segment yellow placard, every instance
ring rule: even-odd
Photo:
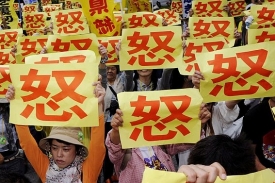
[[[275,1],[273,0],[266,0],[261,4],[264,5],[275,5]]]
[[[20,11],[19,3],[13,3],[13,7],[14,11]]]
[[[89,25],[91,32],[95,34],[96,36],[101,37],[116,36],[120,35],[120,28],[118,23],[117,23],[113,13],[113,10],[115,6],[114,0],[107,0],[95,1],[89,0],[91,1],[84,0],[80,0],[81,5],[84,13]]]
[[[114,16],[117,22],[120,23],[122,22],[123,18],[121,14],[114,14]]]
[[[228,3],[228,8],[229,6],[231,16],[234,17],[242,16],[244,15],[243,12],[244,11],[246,10],[246,4],[245,0],[230,0]]]
[[[150,2],[150,0],[126,0],[128,1],[127,6],[128,4],[128,8],[127,12],[129,13],[142,12],[152,12],[152,8]]]
[[[200,139],[201,123],[198,116],[202,99],[198,90],[191,88],[193,89],[187,89],[163,91],[122,92],[118,94],[118,99],[120,108],[123,112],[123,127],[119,128],[121,143],[123,149],[130,148],[139,147],[160,145],[182,143],[195,143]]]
[[[47,23],[46,20],[47,22],[47,13],[43,12],[37,12],[33,13],[24,13],[23,19],[24,21],[24,29],[43,29],[46,27]]]
[[[235,26],[234,19],[233,17],[206,17],[208,18],[202,17],[190,17],[189,20],[190,38],[195,39],[201,38],[220,37],[224,37],[227,41],[230,47],[232,47],[233,46],[235,42],[234,33]]]
[[[27,29],[25,30],[27,35],[30,36],[37,35],[35,36],[44,35],[44,29]]]
[[[171,3],[171,7],[170,8],[171,10],[176,12],[180,14],[184,13],[183,12],[182,1],[180,0],[172,0]]]
[[[6,1],[2,1],[0,5],[0,8],[2,12],[0,14],[0,24],[2,24],[3,23],[6,27],[8,29],[16,29],[20,28],[19,20],[17,15],[13,6],[14,2],[13,0],[4,0]],[[5,17],[5,23],[3,22],[2,21],[2,16]]]
[[[37,5],[33,4],[25,4],[23,7],[23,14],[28,13],[32,13],[37,12]]]
[[[222,37],[213,37],[215,38],[195,39],[190,39],[186,41],[186,51],[185,51],[182,64],[180,64],[178,68],[180,73],[183,75],[193,75],[195,71],[195,70],[200,71],[200,69],[198,63],[199,59],[197,62],[195,55],[198,53],[202,53],[214,51],[219,50],[226,48],[229,48],[227,43],[225,39]]]
[[[196,59],[200,61],[199,66],[204,76],[205,80],[201,80],[200,85],[200,90],[205,102],[211,102],[232,100],[267,97],[270,96],[274,96],[275,88],[275,66],[274,57],[275,51],[274,42],[268,42],[264,43],[260,43],[248,45],[242,47],[230,48],[207,53],[196,54]]]
[[[200,0],[198,1],[193,1],[192,4],[192,9],[194,13],[192,16],[193,17],[228,17],[228,15],[226,11],[223,11],[225,5],[226,7],[227,3],[227,0]]]
[[[46,47],[47,47],[48,53],[63,52],[68,51],[85,50],[89,50],[94,51],[95,54],[97,59],[97,63],[99,63],[101,58],[98,48],[99,45],[97,37],[93,34],[87,34],[83,35],[71,35],[67,36],[53,35],[49,35]]]
[[[275,179],[275,173],[270,169],[264,169],[266,170],[258,171],[258,172],[245,175],[241,175],[235,176],[237,175],[231,176],[227,176],[226,180],[221,180],[218,176],[215,182],[216,183],[274,183]],[[186,183],[186,176],[182,173],[171,172],[165,171],[156,170],[149,168],[146,167],[144,172],[143,177],[142,183],[152,183],[158,180],[157,182],[160,183]]]
[[[61,10],[60,7],[52,5],[46,5],[48,6],[44,6],[42,7],[44,12],[46,12],[48,17],[51,17],[51,12],[57,11]]]
[[[0,30],[0,49],[7,49],[11,48],[16,45],[17,39],[17,38],[22,36],[23,32],[23,30],[21,29],[9,29],[5,30]]]
[[[181,35],[181,27],[176,26],[156,27],[141,28],[125,29],[123,30],[121,46],[121,51],[119,52],[120,64],[120,70],[133,70],[146,69],[169,68],[177,68],[182,62],[183,49],[182,48],[182,40],[177,36]]]
[[[168,9],[163,9],[155,11],[154,12],[154,13],[159,15],[163,17],[169,26],[170,25],[177,25],[181,24],[179,13],[173,11]]]
[[[24,58],[31,55],[35,55],[39,54],[46,45],[48,37],[47,35],[43,36],[33,36],[19,37],[18,40],[17,45],[16,60],[18,64],[21,64],[25,62]]]
[[[89,50],[80,50],[78,51],[70,51],[58,53],[50,53],[46,54],[34,55],[26,57],[25,63],[28,64],[47,64],[66,63],[96,63],[96,57],[94,52]]]
[[[9,68],[9,66],[7,65],[0,65],[0,98],[5,98],[5,97],[8,87],[11,83]]]
[[[275,29],[274,27],[272,28],[255,29],[248,29],[248,44],[253,44],[263,42],[275,41]]]
[[[108,51],[108,60],[106,64],[107,65],[119,65],[119,61],[116,53],[115,47],[117,43],[121,40],[121,37],[119,36],[115,36],[117,37],[99,37],[98,39],[99,43],[103,45]]]
[[[93,90],[95,89],[90,84],[98,80],[98,69],[96,63],[75,63],[63,64],[57,63],[59,64],[18,64],[10,65],[10,74],[13,85],[15,88],[15,99],[10,102],[11,112],[10,117],[10,121],[15,124],[43,126],[66,126],[83,127],[98,126],[98,113],[98,99],[94,97]]]
[[[254,20],[252,24],[251,23],[250,28],[267,28],[271,26],[271,24],[274,28],[275,24],[275,5],[259,5],[255,6],[251,6],[251,15],[253,16]]]
[[[14,54],[11,53],[11,49],[0,49],[0,65],[4,65],[15,64],[16,62]]]
[[[59,35],[69,35],[86,34],[90,33],[88,24],[83,12],[82,13],[82,9],[75,9],[73,10],[65,10],[52,12],[51,17],[52,22],[53,20],[53,33]]]
[[[65,0],[65,8],[66,10],[71,9],[77,9],[81,8],[81,6],[80,2],[79,2],[76,0]]]
[[[159,15],[149,12],[135,12],[137,13],[133,13],[125,14],[123,16],[123,20],[125,21],[127,28],[134,28],[151,27],[161,27],[162,25],[162,20],[163,18]]]
[[[46,6],[52,3],[51,0],[41,0],[41,4],[42,6]]]

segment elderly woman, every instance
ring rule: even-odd
[[[16,129],[18,134],[21,146],[25,153],[28,159],[43,182],[52,183],[60,182],[67,183],[87,183],[96,182],[101,169],[102,163],[105,155],[104,136],[104,120],[102,108],[103,99],[105,95],[105,91],[99,82],[94,83],[95,89],[95,94],[98,99],[99,111],[99,126],[91,128],[91,139],[89,147],[89,151],[82,143],[83,138],[83,134],[80,128],[72,127],[53,127],[49,136],[39,141],[39,148],[37,145],[29,130],[28,126],[16,125]],[[6,95],[6,99],[10,100],[14,98],[14,88],[10,86]],[[41,150],[41,149],[46,150],[46,155]]]

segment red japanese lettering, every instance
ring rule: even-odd
[[[62,32],[67,33],[74,33],[78,32],[78,28],[80,30],[84,30],[84,27],[82,25],[84,22],[80,20],[81,16],[82,16],[82,12],[81,11],[75,12],[69,12],[68,14],[64,14],[60,12],[60,13],[56,15],[56,19],[58,30],[57,32],[60,33]],[[69,22],[68,19],[69,15],[72,19],[73,20]],[[72,26],[75,25],[76,23],[76,26]]]
[[[63,39],[56,39],[55,41],[51,43],[51,46],[53,46],[53,50],[57,52],[64,52],[69,50],[70,46],[70,42],[65,42],[61,40]]]
[[[209,29],[211,24],[209,23],[205,23],[203,19],[202,21],[201,18],[198,22],[194,23],[194,31],[198,32],[194,34],[193,33],[194,37],[200,37],[204,35],[208,35],[210,34]]]
[[[258,15],[258,19],[263,19],[256,22],[259,24],[262,24],[268,22],[273,23],[274,21],[274,16],[273,18],[275,11],[275,10],[268,10],[268,8],[267,7],[263,7],[261,10],[257,11]]]
[[[264,40],[271,41],[275,41],[275,34],[268,34],[268,32],[266,31],[264,31],[260,34],[262,35],[256,36],[257,43],[264,42],[266,41]]]
[[[133,15],[131,15],[133,16],[128,19],[129,23],[129,28],[143,27],[142,26],[142,17],[141,16]]]
[[[5,65],[10,63],[10,53],[7,53],[0,51],[0,65]]]
[[[211,7],[209,12],[207,13],[209,17],[210,16],[215,12],[216,14],[217,12],[217,15],[221,17],[223,15],[221,14],[223,10],[221,9],[220,8],[220,7],[222,3],[222,1],[210,1],[208,2],[210,6]]]
[[[106,17],[102,20],[98,19],[96,19],[93,23],[98,30],[99,28],[99,33],[102,34],[107,34],[108,32],[112,32],[115,28],[115,26],[111,19],[109,17],[105,16]]]
[[[157,18],[158,17],[154,14],[144,14],[143,17],[145,18],[147,22],[144,26],[145,27],[153,26],[158,27],[159,25],[160,24],[156,22]]]
[[[3,87],[3,83],[7,82],[11,83],[10,75],[9,72],[6,71],[9,71],[9,68],[4,67],[0,67],[0,77],[1,75],[0,80],[0,88]],[[3,95],[5,95],[7,91],[6,87],[5,89],[4,87],[3,90],[0,90],[0,94]]]
[[[101,14],[104,12],[107,12],[105,13],[109,12],[107,4],[107,0],[89,0],[90,9],[89,11],[91,16],[95,15],[96,13]]]
[[[201,3],[203,2],[198,2],[195,6],[195,10],[197,15],[199,15],[207,12],[207,4]]]
[[[222,36],[226,37],[230,36],[230,34],[226,32],[225,33],[226,28],[228,28],[230,24],[230,22],[228,21],[212,21],[214,28],[215,26],[216,32],[215,32],[211,34],[214,38],[215,37],[219,35],[223,35]]]

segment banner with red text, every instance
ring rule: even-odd
[[[156,27],[142,28],[124,29],[123,31],[121,45],[121,49],[119,53],[120,63],[120,70],[133,70],[146,69],[169,68],[177,68],[182,62],[183,49],[182,48],[182,40],[178,38],[181,33],[181,27],[177,26],[168,26],[164,27]]]
[[[7,65],[0,65],[0,98],[5,98],[5,97],[8,87],[11,83],[10,75],[9,70],[9,66]]]
[[[182,14],[183,13],[182,0],[172,0],[171,3],[171,7],[170,8],[171,10],[180,14]]]
[[[200,71],[200,69],[198,63],[201,60],[196,60],[196,54],[199,53],[209,52],[219,50],[226,48],[229,48],[228,45],[223,37],[213,37],[215,38],[196,39],[192,39],[186,40],[186,48],[183,59],[183,64],[179,65],[178,70],[179,68],[179,72],[183,75],[193,75],[195,71],[195,70]]]
[[[223,11],[225,5],[226,7],[227,3],[227,0],[196,0],[192,2],[192,9],[194,13],[192,16],[193,17],[228,17],[228,15],[226,11]]]
[[[122,147],[123,149],[148,146],[183,143],[195,143],[200,140],[201,122],[199,119],[200,106],[202,102],[202,99],[197,89],[183,89],[179,90],[159,91],[125,92],[119,93],[118,96],[119,106],[123,113],[123,127],[119,127],[120,136]]]
[[[21,29],[9,29],[5,30],[0,30],[0,49],[7,49],[11,48],[16,45],[17,39],[17,38],[22,36],[23,32],[23,30]]]
[[[52,12],[51,17],[51,19],[53,23],[53,33],[57,35],[69,35],[86,34],[90,33],[88,24],[83,12],[82,13],[82,9],[75,9],[73,10],[65,10]]]
[[[196,59],[200,60],[199,65],[205,79],[200,81],[200,89],[202,97],[204,98],[204,102],[211,102],[242,99],[261,98],[263,97],[274,96],[275,88],[275,66],[274,57],[275,51],[274,42],[253,44],[240,47],[230,48],[206,53],[196,54]]]
[[[127,6],[128,10],[127,11],[128,13],[143,12],[152,12],[152,8],[151,5],[150,0],[127,0],[128,2],[127,1]]]
[[[263,42],[275,41],[275,27],[270,28],[254,29],[248,29],[248,44],[253,44]],[[275,45],[275,42],[274,43]]]
[[[228,3],[228,8],[229,6],[231,16],[234,17],[243,16],[243,11],[247,10],[246,9],[246,4],[245,0],[230,0]]]
[[[169,26],[170,25],[180,25],[181,23],[179,13],[178,13],[174,11],[172,11],[168,9],[163,9],[155,11],[154,12],[154,13],[159,15],[163,17]]]
[[[10,121],[15,124],[45,126],[66,126],[83,127],[98,126],[98,113],[98,99],[94,97],[93,91],[94,87],[90,84],[98,80],[98,71],[97,64],[91,65],[91,63],[79,63],[59,64],[20,64],[10,65],[10,74],[13,85],[15,88],[15,99],[10,102],[11,113],[10,116]]]
[[[15,57],[13,53],[11,53],[11,49],[0,49],[0,65],[3,65],[16,64],[16,62]]]
[[[29,30],[34,30],[38,29],[42,30],[48,25],[47,18],[47,14],[44,12],[36,12],[34,13],[24,13],[23,20],[24,21],[23,28]]]
[[[139,12],[135,13],[125,14],[123,16],[123,20],[124,20],[127,27],[128,28],[134,28],[151,27],[162,27],[162,20],[163,18],[159,15],[149,12]]]
[[[254,29],[267,28],[271,27],[275,27],[275,6],[273,5],[258,5],[256,6],[251,6],[251,16],[253,16],[254,20],[250,26],[249,28]]]
[[[114,37],[100,37],[98,38],[99,44],[101,44],[107,49],[108,53],[108,62],[107,60],[106,65],[119,65],[119,61],[116,53],[116,49],[115,47],[118,42],[121,41],[121,36],[118,36]]]

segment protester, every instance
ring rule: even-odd
[[[85,183],[96,182],[101,169],[102,164],[105,153],[104,138],[103,100],[105,95],[105,91],[98,80],[92,86],[96,86],[94,91],[95,95],[98,99],[99,116],[99,126],[91,128],[91,138],[89,150],[81,143],[83,136],[80,128],[74,127],[53,127],[49,136],[41,140],[38,147],[27,126],[20,125],[16,125],[16,127],[20,141],[21,146],[25,152],[28,159],[43,182],[81,182]],[[10,86],[6,95],[7,99],[12,100],[15,92],[13,86]],[[43,149],[47,152],[46,156],[39,148]]]
[[[180,152],[188,149],[193,146],[190,144],[175,144],[160,146],[153,146],[128,149],[122,149],[119,133],[119,129],[117,129],[123,125],[122,111],[118,109],[111,122],[113,129],[108,133],[106,141],[106,145],[108,149],[110,160],[114,163],[115,167],[116,173],[119,177],[119,182],[122,183],[134,182],[137,183],[141,182],[142,177],[145,166],[146,165],[151,168],[159,170],[171,171],[175,171],[175,169],[170,155],[174,155]],[[210,119],[211,114],[204,105],[201,105],[199,117],[202,123]],[[151,162],[153,157],[154,161],[155,162]]]

